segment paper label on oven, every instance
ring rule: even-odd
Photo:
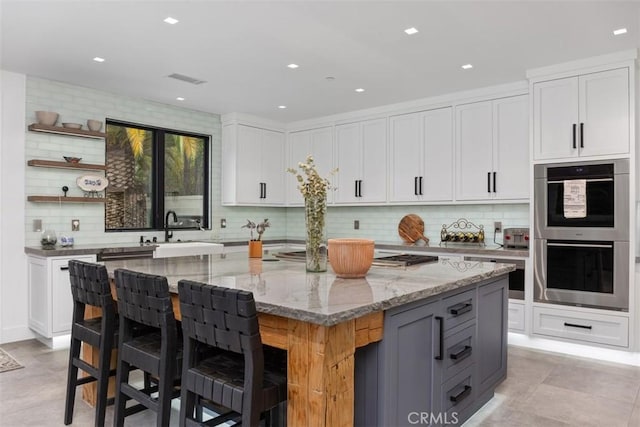
[[[564,197],[563,201],[564,209],[564,218],[585,218],[587,214],[586,199],[586,180],[583,179],[579,180],[564,180]]]

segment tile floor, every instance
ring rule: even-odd
[[[465,423],[465,427],[574,426],[640,426],[640,368],[596,361],[514,347],[509,347],[508,379],[499,386],[493,399]],[[35,340],[4,344],[3,348],[23,364],[25,368],[0,374],[0,427],[39,426],[63,426],[63,420],[66,377],[67,350],[52,351]],[[93,426],[93,409],[82,402],[78,396],[74,417],[74,426]],[[126,425],[139,427],[155,425],[155,417],[148,411],[127,418]],[[107,408],[106,425],[113,425],[113,405]],[[178,413],[176,409],[172,415],[172,425],[177,425]]]

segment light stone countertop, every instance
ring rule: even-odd
[[[306,273],[304,262],[280,260],[270,257],[263,259],[248,259],[246,252],[223,255],[212,255],[154,259],[138,259],[104,262],[111,276],[117,267],[166,276],[172,292],[177,292],[177,283],[181,278],[253,292],[258,311],[326,326],[330,326],[374,312],[385,310],[418,300],[434,296],[506,274],[515,269],[514,265],[486,262],[457,261],[441,260],[437,262],[407,267],[372,267],[364,279],[341,279],[336,277],[329,266],[327,273]]]

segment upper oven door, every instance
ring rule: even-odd
[[[536,165],[534,173],[535,178],[534,185],[535,207],[534,229],[536,238],[558,239],[629,240],[629,169],[628,160],[621,159],[605,162],[592,162],[564,164]],[[577,180],[585,180],[586,211],[584,217],[573,217],[565,214],[564,195],[565,182],[571,183]]]

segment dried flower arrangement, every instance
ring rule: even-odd
[[[250,230],[251,238],[250,240],[255,241],[261,241],[262,235],[264,233],[266,228],[271,226],[270,225],[267,218],[263,222],[256,225],[256,223],[250,220],[247,220],[247,224],[244,225],[240,228],[247,228]],[[258,237],[254,239],[253,230],[256,230]]]

